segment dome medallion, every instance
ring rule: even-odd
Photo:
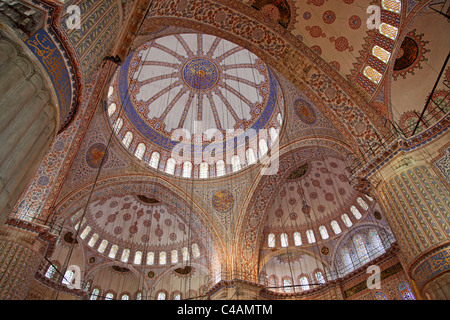
[[[205,90],[210,89],[215,86],[219,78],[219,74],[218,67],[212,62],[206,59],[201,58],[197,58],[189,61],[183,68],[183,72],[182,74],[184,82],[190,87],[195,90]]]

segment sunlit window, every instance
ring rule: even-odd
[[[187,247],[183,247],[182,250],[182,255],[183,261],[188,261],[189,259],[189,252]]]
[[[324,240],[329,238],[329,235],[325,226],[320,226],[319,229],[320,234],[322,239]]]
[[[114,259],[118,251],[118,247],[117,245],[113,245],[110,250],[109,255],[110,258]]]
[[[295,232],[294,235],[294,242],[295,246],[299,246],[303,244],[302,243],[301,234],[299,232]]]
[[[381,81],[382,75],[377,71],[371,67],[370,66],[366,66],[363,71],[364,76],[365,76],[369,79],[376,84],[377,84]]]
[[[157,152],[153,152],[151,157],[149,163],[150,166],[156,169],[158,169],[159,162],[160,160],[160,154]]]
[[[343,214],[341,217],[344,223],[347,227],[351,227],[352,225],[352,223],[350,219],[347,214]]]
[[[123,125],[123,120],[122,118],[118,118],[115,122],[113,126],[113,130],[117,133],[115,134],[119,133]]]
[[[393,26],[383,22],[382,24],[381,22],[379,29],[380,33],[393,40],[395,40],[397,36],[398,30],[397,28]]]
[[[275,235],[273,234],[269,234],[268,239],[268,247],[272,248],[275,247]]]
[[[97,250],[99,251],[97,252],[104,253],[104,251],[105,251],[108,244],[108,241],[107,240],[103,240]]]
[[[360,197],[358,197],[357,200],[357,202],[361,207],[362,208],[365,210],[368,210],[369,208],[369,207],[365,201]]]
[[[313,230],[307,230],[306,233],[308,241],[310,244],[313,243],[315,243],[316,242]]]
[[[391,53],[377,45],[375,45],[372,49],[372,54],[379,59],[385,63],[388,63]]]
[[[202,162],[200,165],[200,170],[199,177],[202,178],[208,178],[209,174],[209,164],[206,162]]]
[[[99,237],[98,234],[94,234],[89,241],[88,244],[91,247],[93,247],[98,240]]]
[[[128,249],[124,249],[122,253],[121,260],[122,262],[127,263],[129,258],[130,252],[130,250]]]
[[[159,264],[161,265],[165,265],[167,261],[166,260],[166,252],[162,251],[161,253],[160,251],[159,260]]]
[[[141,251],[137,251],[135,254],[134,259],[134,264],[140,265],[142,260],[142,253]]]
[[[95,290],[94,288],[91,294],[90,299],[91,300],[97,300],[98,297],[100,292],[99,289],[95,288]]]
[[[154,254],[153,252],[149,252],[147,255],[147,259],[146,261],[147,265],[153,265],[154,263]]]
[[[195,258],[196,258],[200,257],[200,253],[199,246],[195,243],[193,244],[192,245],[192,250],[194,257]]]
[[[398,13],[400,13],[401,9],[401,1],[399,0],[382,0],[381,2],[383,9],[393,12]]]
[[[183,164],[183,171],[182,176],[186,178],[190,178],[192,174],[192,163],[188,161]]]
[[[323,284],[326,282],[324,277],[322,273],[323,272],[318,271],[315,273],[315,277],[318,283]]]
[[[171,253],[171,260],[172,264],[174,264],[178,263],[178,251],[176,250],[172,250]]]
[[[135,153],[135,155],[139,160],[143,160],[142,159],[145,153],[146,149],[146,148],[145,144],[141,143],[137,146]]]
[[[284,234],[281,234],[280,238],[281,242],[281,246],[284,247],[288,247],[288,237],[286,233],[282,233]]]
[[[362,216],[358,209],[354,206],[352,206],[351,205],[350,210],[355,217],[357,219],[361,219]]]
[[[91,227],[89,226],[87,226],[82,233],[80,237],[83,239],[85,239],[90,232],[91,231]]]
[[[361,264],[363,264],[369,261],[369,256],[361,235],[359,234],[358,234],[353,237],[353,241],[356,251],[356,252]]]
[[[239,156],[238,155],[234,155],[231,159],[232,169],[233,172],[236,172],[240,170],[241,169],[241,165]]]
[[[129,131],[125,134],[125,135],[122,141],[122,142],[126,148],[129,148],[133,139],[133,133]]]
[[[169,174],[174,174],[175,170],[175,167],[176,163],[175,159],[171,158],[170,157],[167,161],[166,165],[165,172]]]
[[[337,221],[333,220],[332,222],[331,220],[331,226],[333,231],[336,235],[341,233],[342,231]]]
[[[111,117],[115,112],[117,107],[115,103],[111,103],[108,108],[108,115]]]
[[[301,286],[304,291],[308,290],[310,289],[309,282],[307,278],[307,277],[304,276],[300,278],[300,284],[303,286]]]

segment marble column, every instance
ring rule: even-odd
[[[387,219],[400,247],[402,260],[410,277],[416,284],[421,296],[425,299],[450,299],[450,289],[449,285],[450,269],[450,208],[449,171],[450,157],[447,158],[447,151],[450,147],[448,141],[449,136],[445,129],[443,134],[436,134],[434,138],[413,147],[402,147],[401,151],[386,161],[370,179],[371,184],[375,187],[378,198],[385,210]]]
[[[56,240],[56,236],[49,233],[46,228],[22,221],[13,219],[8,219],[0,228],[0,300],[21,300],[25,299],[39,266],[48,250],[52,248],[53,244]]]
[[[12,209],[34,174],[40,162],[49,148],[57,132],[58,126],[58,113],[56,100],[52,94],[47,75],[40,68],[37,61],[33,59],[32,54],[27,52],[23,45],[18,44],[5,32],[0,32],[0,179],[0,226],[10,215]]]

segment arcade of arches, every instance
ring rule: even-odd
[[[4,0],[0,4],[0,299],[5,300],[213,300],[224,299],[279,300],[433,300],[450,298],[450,195],[449,84],[450,78],[448,5],[436,5],[434,1],[396,0],[345,0],[323,1],[274,0],[38,0]]]

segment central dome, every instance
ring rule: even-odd
[[[220,176],[215,167],[218,161],[224,161],[224,173],[234,172],[231,157],[238,153],[231,150],[241,147],[250,140],[257,142],[250,160],[241,152],[239,160],[239,170],[253,163],[253,158],[258,159],[278,137],[282,120],[283,97],[276,78],[264,62],[251,52],[236,44],[214,36],[194,33],[165,36],[144,44],[127,57],[112,79],[106,105],[107,113],[114,130],[127,149],[151,167],[173,174],[183,176],[183,167],[186,162],[192,162],[189,177],[200,177],[200,165],[205,161],[208,165],[208,173],[202,177]],[[266,146],[259,150],[260,139],[264,139]],[[267,131],[263,138],[259,136],[261,131]]]

